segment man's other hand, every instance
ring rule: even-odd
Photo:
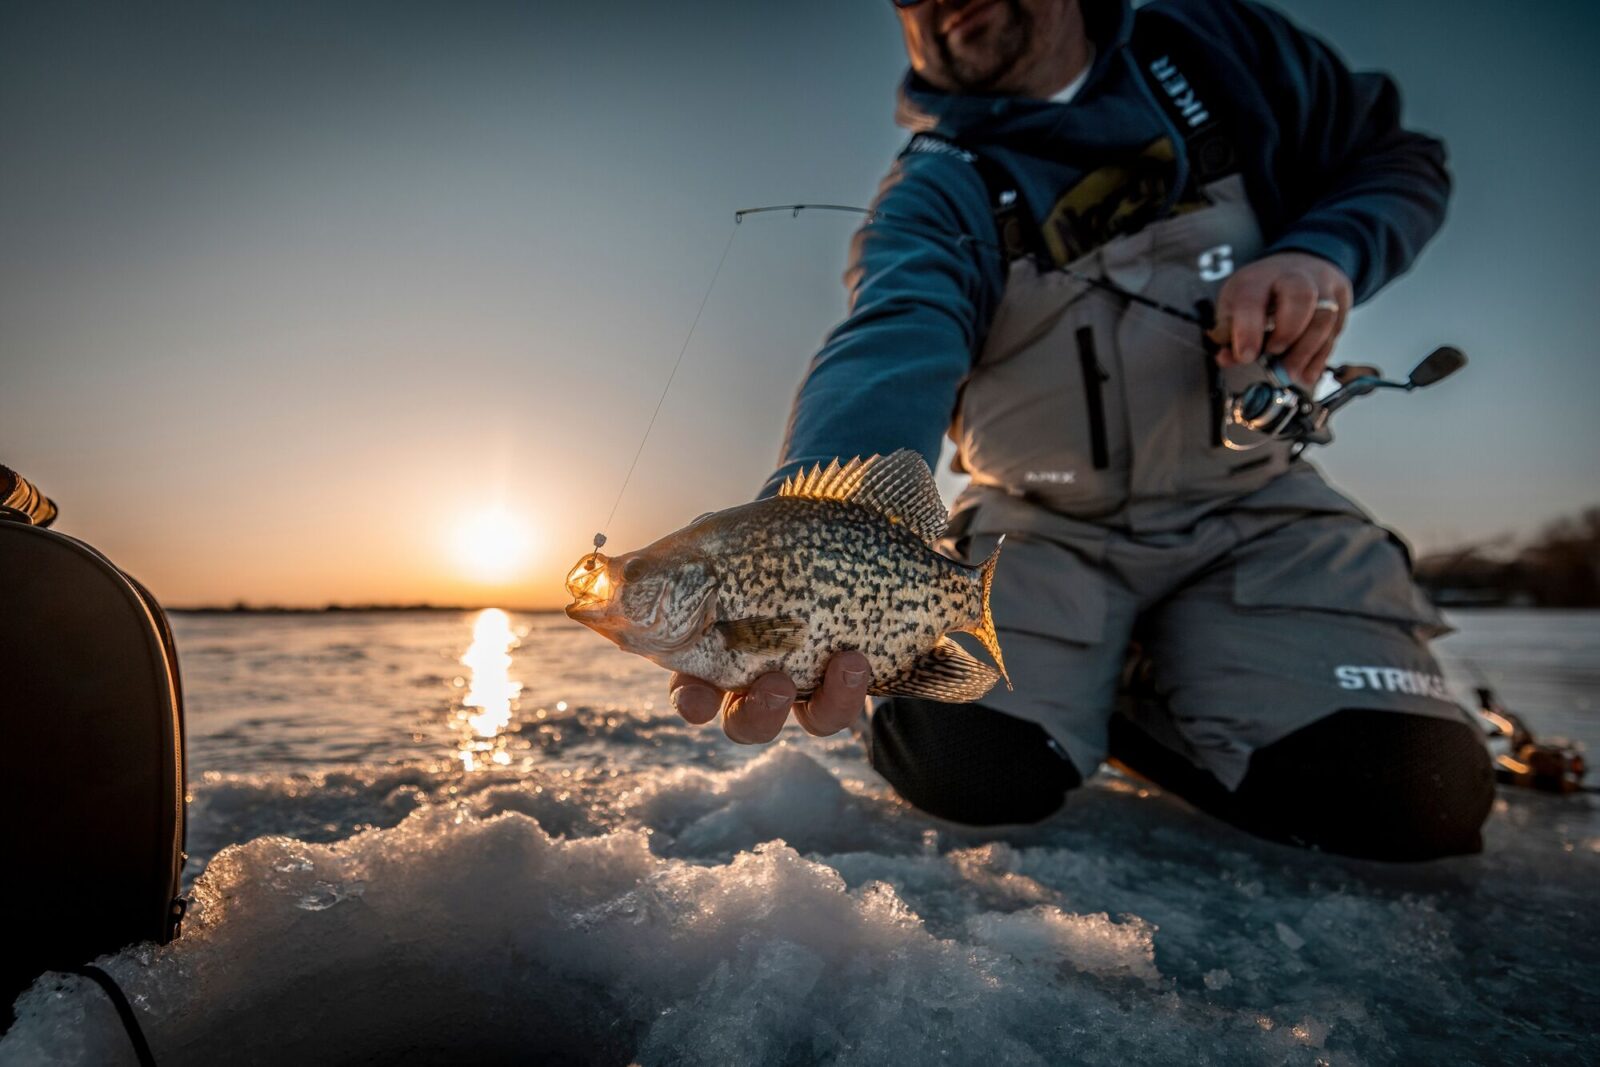
[[[786,674],[775,672],[758,677],[744,693],[727,693],[698,678],[674,672],[668,684],[673,708],[689,723],[699,725],[711,721],[721,710],[724,731],[731,740],[743,744],[764,744],[778,737],[791,711],[802,727],[815,736],[827,736],[846,728],[860,714],[871,680],[870,662],[857,650],[834,654],[827,666],[822,685],[806,700],[797,700],[796,686]]]
[[[1323,374],[1336,340],[1344,328],[1353,299],[1352,283],[1334,264],[1308,253],[1282,252],[1252,262],[1230,276],[1219,293],[1216,324],[1209,334],[1221,347],[1216,358],[1220,367],[1254,363],[1264,349],[1269,357],[1279,358],[1293,377],[1309,387]]]

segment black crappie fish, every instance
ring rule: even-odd
[[[960,702],[978,699],[1006,674],[987,600],[999,551],[975,568],[940,555],[932,548],[946,527],[946,513],[930,471],[918,453],[903,451],[833,464],[787,480],[777,496],[708,515],[638,551],[609,558],[596,551],[584,557],[569,574],[566,587],[575,599],[565,612],[630,652],[732,691],[744,690],[764,672],[784,671],[804,694],[819,686],[829,656],[841,650],[860,650],[872,663],[874,694],[903,694]],[[947,635],[954,630],[973,633],[992,656],[999,670],[977,660]]]

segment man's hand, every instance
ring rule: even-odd
[[[797,701],[795,684],[786,674],[774,672],[757,678],[746,693],[724,693],[705,681],[675,672],[668,683],[673,707],[690,724],[701,725],[715,718],[720,708],[723,713],[723,730],[731,740],[743,744],[765,744],[778,736],[791,710],[802,727],[815,736],[828,736],[848,726],[861,711],[871,680],[871,666],[865,655],[854,650],[835,654],[828,663],[822,685],[805,701]]]
[[[1229,277],[1219,294],[1216,323],[1209,336],[1222,347],[1216,355],[1220,367],[1254,363],[1264,348],[1269,356],[1278,358],[1293,377],[1311,387],[1325,370],[1336,340],[1344,328],[1354,295],[1350,281],[1334,264],[1308,253],[1282,252],[1252,262]],[[1270,318],[1274,328],[1265,329]]]

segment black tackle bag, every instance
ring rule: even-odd
[[[0,1031],[9,1026],[13,999],[45,970],[72,970],[137,941],[167,942],[176,937],[183,906],[179,894],[184,859],[185,785],[182,705],[177,661],[167,620],[158,603],[139,583],[85,543],[46,528],[57,515],[54,504],[13,471],[0,465],[0,723],[4,768],[0,776],[0,849],[10,873],[0,880],[0,913],[8,916],[7,946],[0,953]]]

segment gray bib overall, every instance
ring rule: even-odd
[[[1238,453],[1220,445],[1214,375],[1197,328],[1022,258],[1014,261],[987,339],[962,389],[950,435],[972,480],[954,505],[948,550],[979,560],[1007,535],[992,602],[1015,691],[994,690],[984,705],[1041,724],[1086,777],[1102,761],[1126,653],[1135,639],[1148,660],[1160,700],[1137,712],[1146,731],[1235,789],[1246,771],[1250,752],[1341,708],[1372,708],[1458,719],[1466,714],[1450,700],[1425,640],[1442,631],[1438,615],[1412,581],[1404,547],[1280,443]],[[1263,236],[1236,175],[1201,189],[1205,205],[1108,241],[1070,266],[1177,308],[1215,299],[1229,272],[1261,254]],[[1260,371],[1236,367],[1221,376],[1224,390]]]
[[[994,490],[1028,500],[1054,513],[1139,532],[1182,529],[1223,501],[1265,486],[1288,468],[1289,446],[1277,442],[1246,453],[1227,450],[1217,436],[1219,411],[1214,373],[1197,328],[1022,257],[1014,261],[986,342],[963,389],[952,434],[974,486],[962,503],[975,502]],[[1077,274],[1103,277],[1124,289],[1186,310],[1214,299],[1228,273],[1259,255],[1263,240],[1239,178],[1235,175],[1205,190],[1210,206],[1156,222],[1110,242],[1068,265]],[[1258,372],[1230,367],[1223,384],[1236,385]]]

